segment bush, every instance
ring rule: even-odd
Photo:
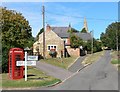
[[[53,49],[51,49],[49,53],[49,54],[52,58],[57,56],[57,52]]]

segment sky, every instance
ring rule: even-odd
[[[45,9],[45,25],[49,24],[51,26],[55,26],[59,27],[63,26],[64,27],[68,27],[70,23],[72,27],[80,31],[81,31],[83,27],[84,17],[86,17],[88,28],[89,32],[93,30],[94,32],[94,37],[97,38],[95,39],[100,38],[100,34],[103,32],[105,32],[105,29],[112,23],[117,21],[118,19],[118,3],[116,2],[46,2],[44,3]],[[35,38],[36,36],[41,28],[42,28],[42,7],[43,3],[41,2],[3,2],[2,5],[3,7],[7,7],[7,9],[10,9],[15,10],[18,12],[22,13],[23,16],[28,20],[30,25],[32,28],[32,34]]]

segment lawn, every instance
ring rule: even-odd
[[[90,64],[96,61],[102,56],[103,56],[105,51],[99,51],[101,52],[97,52],[93,54],[88,54],[84,61],[81,63],[84,65]]]
[[[45,62],[51,64],[55,66],[61,67],[65,69],[69,69],[67,68],[79,57],[69,57],[65,58],[50,58],[43,60],[45,59],[41,59],[40,62]]]
[[[8,78],[8,74],[4,73],[2,75],[2,87],[5,88],[23,88],[32,87],[36,87],[45,86],[53,84],[57,82],[62,82],[58,79],[54,78],[50,76],[47,76],[44,72],[40,71],[35,68],[30,67],[28,70],[28,79],[26,82],[23,77],[23,79],[15,80],[11,80]]]

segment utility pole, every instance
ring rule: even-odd
[[[45,60],[45,8],[43,4],[42,9],[42,13],[43,25],[43,57]]]
[[[117,29],[116,32],[116,49],[118,52],[118,30],[120,29]]]
[[[93,30],[89,33],[91,33],[91,42],[92,40],[91,45],[91,54],[93,54],[93,43],[94,37],[93,33],[94,35]]]

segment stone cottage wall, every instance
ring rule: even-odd
[[[56,45],[57,47],[56,52],[57,50],[57,57],[61,57],[61,50],[65,49],[64,48],[64,42],[58,35],[57,37],[57,33],[56,35],[53,31],[46,31],[45,34],[45,55],[47,56],[44,56],[49,58],[50,57],[48,49],[48,45]],[[39,44],[40,48],[40,53],[42,56],[43,52],[43,32],[40,36],[39,34],[39,40],[40,46]]]

